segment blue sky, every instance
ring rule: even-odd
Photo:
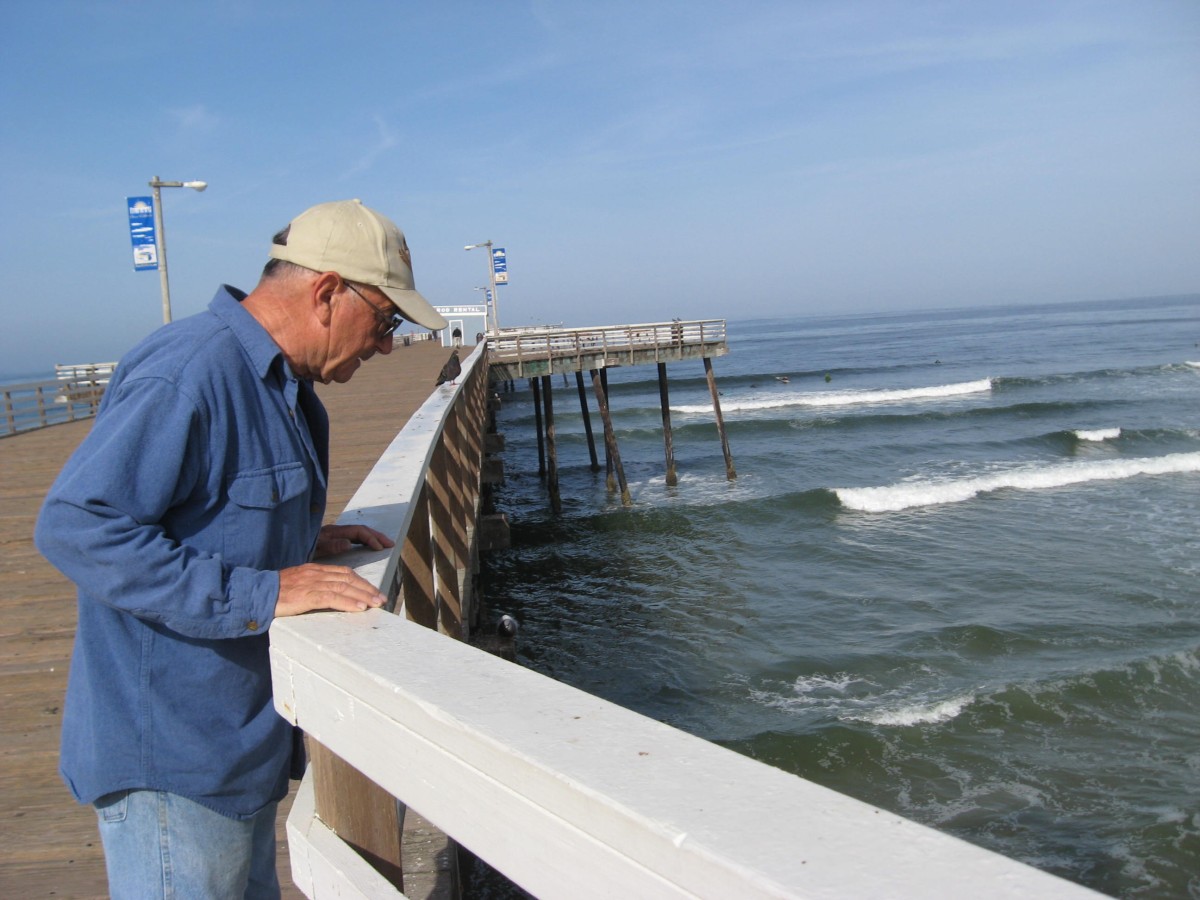
[[[220,282],[253,288],[272,233],[314,202],[356,197],[391,216],[408,234],[418,288],[435,303],[474,303],[487,274],[485,254],[462,246],[491,239],[507,250],[511,284],[500,289],[501,323],[590,325],[704,317],[739,318],[1098,299],[1200,292],[1200,4],[1193,0],[1106,2],[704,2],[374,2],[298,0],[78,0],[0,1],[0,199],[3,205],[0,373],[41,373],[56,363],[113,360],[162,321],[158,276],[133,270],[124,198],[149,193],[149,178],[206,180],[208,191],[164,190],[173,309],[177,318],[204,309]]]

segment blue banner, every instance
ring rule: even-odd
[[[151,196],[127,197],[128,214],[135,270],[158,270],[158,265],[153,200]]]
[[[492,251],[494,280],[497,285],[507,284],[508,280],[506,257],[506,252],[504,248],[494,248]]]

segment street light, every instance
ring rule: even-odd
[[[153,201],[155,216],[155,230],[159,273],[161,286],[164,325],[172,321],[166,254],[166,245],[160,189],[164,187],[186,187],[201,192],[206,189],[207,183],[203,181],[162,181],[155,175],[149,183],[153,190]]]
[[[479,248],[486,247],[488,251],[488,257],[487,261],[489,281],[491,286],[492,302],[492,315],[494,332],[498,335],[500,330],[498,318],[498,298],[496,289],[495,270],[492,252],[493,242],[489,240],[485,242],[465,246],[464,250],[468,251]]]

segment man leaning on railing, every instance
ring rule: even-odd
[[[313,206],[276,235],[261,279],[250,295],[223,285],[206,312],[164,326],[123,357],[90,434],[61,472],[46,500],[34,534],[40,551],[78,585],[78,625],[64,712],[60,770],[76,799],[97,809],[112,897],[276,897],[275,812],[289,779],[303,773],[303,747],[297,732],[274,711],[267,634],[274,619],[316,609],[365,610],[386,602],[373,586],[348,568],[310,562],[360,542],[376,549],[393,546],[389,537],[364,526],[322,526],[329,468],[328,418],[311,382],[347,382],[366,359],[391,352],[393,330],[406,319],[433,330],[448,324],[415,289],[405,237],[391,221],[355,200]]]

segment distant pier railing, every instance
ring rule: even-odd
[[[4,385],[0,387],[4,414],[0,420],[0,437],[13,435],[17,433],[94,416],[116,365],[112,362],[76,365],[55,365],[57,379]]]
[[[462,640],[472,601],[465,591],[482,527],[478,497],[489,463],[485,431],[495,400],[487,395],[488,353],[481,345],[464,362],[456,384],[442,385],[400,432],[352,499],[339,522],[364,523],[397,537],[393,551],[359,551],[342,559],[389,597],[389,608],[355,614],[326,612],[276,620],[270,628],[275,705],[280,714],[304,729],[317,751],[287,820],[294,881],[307,896],[373,897],[430,896],[427,886],[413,884],[401,838],[414,812],[540,898],[680,897],[751,898],[880,897],[1064,898],[1096,896],[1086,889],[781,771],[471,647]]]
[[[506,329],[488,335],[491,365],[498,378],[510,380],[558,373],[720,356],[727,354],[725,319],[662,322],[589,328]]]

